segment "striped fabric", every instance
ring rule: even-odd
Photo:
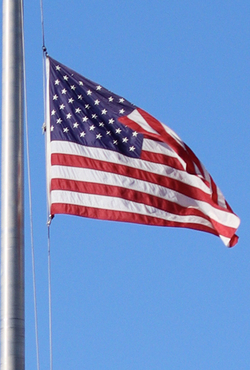
[[[47,115],[47,172],[49,204],[51,216],[61,213],[101,219],[121,221],[161,226],[185,227],[211,233],[220,237],[226,246],[231,247],[237,243],[238,238],[235,234],[240,222],[238,217],[234,214],[208,172],[187,145],[169,128],[141,109],[129,103],[123,98],[84,78],[51,58],[47,58],[47,80],[48,92]]]

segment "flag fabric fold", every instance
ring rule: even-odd
[[[205,168],[192,151],[178,136],[175,132],[143,110],[101,86],[85,78],[52,58],[47,57],[47,111],[46,115],[47,147],[47,178],[50,216],[61,213],[108,220],[113,220],[161,226],[184,227],[211,233],[220,237],[226,246],[231,247],[237,243],[238,238],[235,234],[240,222],[239,218],[235,215],[222,194]]]

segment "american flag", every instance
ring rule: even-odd
[[[235,215],[212,178],[190,148],[168,127],[143,110],[132,104],[122,97],[87,79],[52,58],[47,57],[47,176],[50,214],[52,218],[55,214],[70,214],[93,218],[163,226],[184,227],[208,232],[219,236],[228,247],[236,245],[238,238],[235,234],[240,222],[239,218]]]

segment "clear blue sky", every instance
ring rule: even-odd
[[[249,292],[250,285],[249,164],[250,73],[249,69],[250,1],[237,0],[177,1],[142,0],[112,1],[91,0],[50,1],[44,0],[44,13],[46,45],[50,55],[64,64],[122,96],[144,109],[169,126],[190,146],[209,171],[235,212],[240,216],[239,243],[232,249],[227,249],[218,237],[196,231],[109,222],[59,215],[53,220],[51,231],[53,338],[54,369],[95,370],[225,370],[246,370],[250,368],[250,339]],[[34,229],[38,303],[38,317],[41,369],[49,369],[47,260],[46,197],[44,140],[41,129],[44,120],[41,37],[39,1],[26,0],[24,4],[29,128],[33,195]],[[31,260],[28,218],[27,213],[26,225],[26,369],[36,369]]]

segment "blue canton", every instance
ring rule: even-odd
[[[50,118],[51,140],[59,140],[68,141],[91,147],[96,147],[115,151],[127,156],[132,157],[139,158],[142,149],[143,135],[136,132],[119,122],[119,117],[126,116],[130,114],[136,107],[123,98],[113,93],[101,86],[87,79],[61,64],[50,58]]]

